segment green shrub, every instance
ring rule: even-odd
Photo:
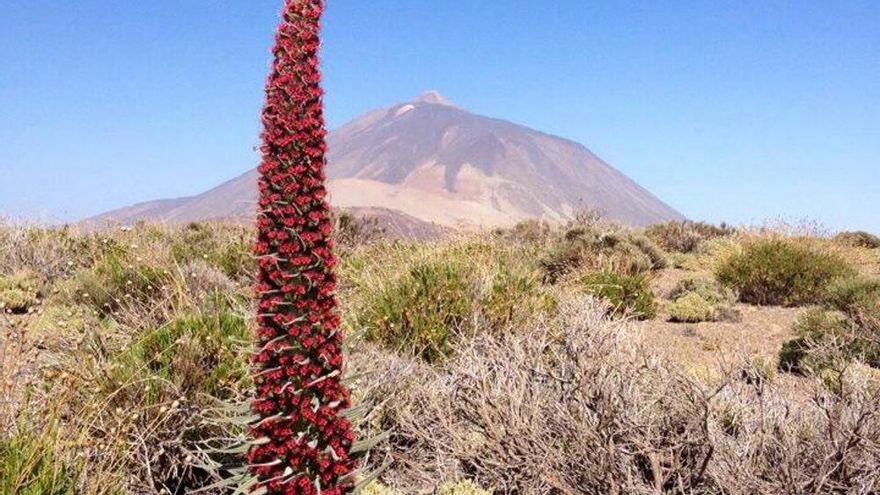
[[[793,240],[773,239],[756,241],[745,246],[742,251],[729,257],[717,268],[716,276],[721,283],[736,290],[742,302],[760,305],[796,306],[820,302],[828,285],[836,278],[852,273],[853,269],[839,256],[800,244]]]
[[[655,297],[649,286],[647,279],[640,275],[623,275],[612,272],[594,272],[586,275],[580,279],[581,286],[590,294],[606,300],[610,305],[610,311],[617,316],[632,315],[639,319],[650,319],[656,315],[656,306]]]
[[[836,235],[833,240],[838,243],[846,246],[872,249],[876,249],[880,248],[880,237],[864,231],[845,231]]]
[[[226,311],[212,315],[182,316],[158,328],[146,332],[126,349],[112,357],[108,382],[103,384],[104,390],[119,390],[118,399],[137,404],[153,404],[182,397],[193,399],[203,394],[223,398],[231,388],[238,389],[245,384],[248,374],[244,353],[240,350],[251,337],[243,316]],[[146,381],[152,386],[147,390],[141,386],[132,386]]]
[[[824,298],[825,305],[843,313],[853,320],[856,325],[863,326],[872,326],[876,320],[875,316],[880,315],[880,280],[857,276],[839,278],[829,285]]]
[[[474,295],[474,282],[469,279],[467,269],[460,264],[450,261],[425,262],[414,263],[403,275],[381,287],[367,302],[367,307],[358,316],[358,324],[367,330],[367,338],[380,342],[388,347],[405,349],[428,360],[433,361],[450,353],[453,349],[451,340],[455,334],[462,331],[472,311],[471,301]]]
[[[504,264],[500,262],[487,286],[480,302],[482,316],[489,328],[495,330],[503,328],[536,314],[553,309],[555,303],[552,297],[542,291],[540,282],[535,274],[514,271]]]
[[[667,251],[681,253],[694,253],[704,241],[733,234],[735,230],[723,223],[720,227],[701,222],[682,221],[678,222],[673,221],[665,223],[652,225],[645,229],[645,234],[662,248]]]
[[[796,372],[819,371],[829,367],[837,360],[858,359],[873,367],[880,367],[880,281],[859,276],[838,278],[827,289],[824,301],[824,308],[817,308],[803,314],[793,326],[797,338],[785,343],[780,353],[780,367]]]

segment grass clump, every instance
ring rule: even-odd
[[[452,354],[461,336],[499,331],[553,308],[553,300],[540,281],[540,272],[526,251],[510,248],[498,238],[481,238],[462,242],[415,244],[395,242],[372,245],[356,250],[341,263],[340,278],[342,313],[347,326],[364,331],[366,338],[385,347],[420,357],[429,362],[435,362]]]
[[[736,253],[726,259],[716,270],[716,277],[723,284],[736,290],[742,302],[760,305],[798,306],[820,302],[828,285],[837,278],[853,273],[853,269],[838,255],[820,250],[789,239],[761,239],[744,246],[741,252]]]
[[[702,243],[711,239],[728,236],[734,233],[734,229],[722,223],[720,227],[702,222],[680,221],[681,222],[673,221],[649,226],[645,230],[645,235],[666,251],[678,253],[691,253],[696,252]]]
[[[100,321],[92,309],[81,306],[57,305],[47,305],[28,327],[26,336],[30,342],[52,352],[61,351],[68,351],[82,341],[89,332],[107,324]]]
[[[78,468],[67,460],[60,458],[56,451],[57,431],[50,425],[42,429],[34,427],[17,428],[9,438],[4,439],[0,438],[0,493],[20,495],[75,495],[79,493],[78,488],[80,473]]]
[[[845,246],[872,249],[880,249],[880,237],[864,231],[845,231],[837,234],[833,239],[836,242]]]
[[[167,267],[155,264],[136,256],[124,249],[109,251],[90,268],[79,272],[64,288],[64,293],[68,302],[90,306],[104,316],[111,316],[119,309],[125,306],[140,305],[149,305],[162,299],[164,286],[172,281],[173,277]]]
[[[203,261],[219,269],[234,280],[244,279],[252,274],[255,266],[250,255],[249,247],[251,242],[251,233],[245,229],[228,226],[221,226],[196,222],[192,222],[177,231],[169,232],[171,256],[178,264],[185,265],[198,260]]]
[[[580,283],[587,293],[607,301],[610,306],[609,311],[618,316],[631,315],[640,320],[652,319],[656,314],[656,304],[655,297],[645,277],[641,275],[623,275],[613,272],[591,272],[580,278]]]

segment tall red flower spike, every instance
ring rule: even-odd
[[[305,495],[341,495],[352,490],[351,476],[356,464],[350,453],[354,437],[351,424],[340,413],[349,406],[349,393],[341,382],[343,362],[340,320],[336,310],[334,265],[329,214],[324,183],[325,135],[318,64],[319,24],[324,0],[285,0],[273,51],[275,58],[266,86],[266,100],[262,115],[263,124],[259,186],[258,238],[253,250],[259,261],[255,292],[258,299],[256,349],[253,358],[255,393],[251,408],[261,419],[250,428],[255,441],[248,453],[249,468],[259,481],[254,489],[265,488],[268,494]]]

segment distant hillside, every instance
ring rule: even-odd
[[[428,92],[416,99],[387,108],[370,111],[329,134],[328,181],[331,205],[357,211],[378,211],[385,220],[405,229],[462,228],[507,226],[529,217],[563,222],[579,209],[591,208],[626,224],[639,226],[684,217],[596,156],[580,144],[501,120],[477,115],[453,106],[436,92]],[[110,221],[128,223],[141,219],[177,222],[211,219],[251,219],[256,193],[256,173],[255,169],[203,193],[192,197],[154,201],[115,210],[86,221],[93,224]]]

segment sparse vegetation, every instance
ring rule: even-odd
[[[816,309],[757,308],[733,301],[733,286],[715,283],[712,269],[760,242],[781,240],[841,258],[865,250],[816,239],[796,240],[754,231],[704,242],[684,269],[659,269],[631,231],[593,224],[587,249],[552,281],[546,278],[548,256],[565,244],[572,227],[475,234],[428,242],[372,238],[344,247],[338,269],[341,325],[349,334],[365,333],[348,353],[357,403],[378,405],[356,428],[363,439],[387,430],[389,437],[371,454],[367,470],[394,461],[367,494],[437,493],[554,493],[559,485],[574,493],[728,493],[785,493],[794,479],[823,493],[866,493],[880,482],[879,378],[868,369],[877,332],[877,283],[871,265],[858,265],[819,285]],[[207,224],[181,227],[148,225],[91,233],[24,227],[0,227],[0,237],[28,256],[11,255],[10,244],[0,244],[1,278],[22,280],[40,302],[29,311],[0,316],[0,441],[0,492],[78,494],[181,493],[218,482],[226,474],[215,466],[241,464],[241,454],[228,452],[245,433],[242,423],[224,419],[246,417],[252,272],[227,263],[253,264],[242,228]],[[699,325],[675,325],[662,321],[685,298],[698,298],[704,312],[681,320],[706,322]],[[749,338],[770,349],[766,354],[738,354],[736,343]],[[729,361],[712,361],[712,372],[694,372],[693,354],[709,358],[724,355]],[[758,323],[754,329],[733,325],[728,317],[737,310]],[[655,343],[692,346],[682,357]],[[761,318],[775,311],[792,317],[763,324]],[[666,300],[657,316],[648,317],[657,305],[654,290]],[[33,267],[34,260],[54,258],[43,272]],[[152,292],[131,277],[154,280]],[[110,309],[82,292],[103,296]],[[780,370],[798,372],[776,377],[777,350]],[[821,463],[831,455],[843,463]]]
[[[701,222],[682,221],[678,222],[673,222],[651,225],[645,229],[645,235],[667,251],[677,253],[694,253],[706,240],[732,235],[736,230],[725,224],[717,226]]]

